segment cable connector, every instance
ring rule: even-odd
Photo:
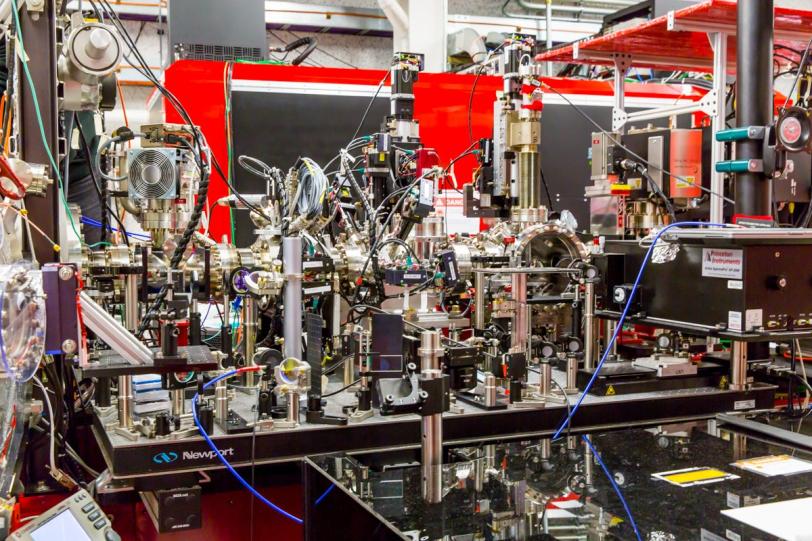
[[[69,476],[65,474],[59,469],[51,469],[49,466],[49,473],[53,479],[57,481],[60,485],[69,490],[73,490],[78,487],[78,484]]]
[[[123,126],[112,132],[112,137],[120,142],[126,142],[131,141],[136,138],[136,134],[131,129],[125,126]]]

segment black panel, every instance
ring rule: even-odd
[[[293,165],[300,156],[308,156],[323,166],[350,140],[370,100],[368,96],[341,96],[234,91],[232,99],[232,111],[234,130],[234,159],[241,155],[249,155],[285,171]],[[389,97],[378,97],[372,106],[359,134],[368,134],[378,131],[383,118],[389,111]],[[265,186],[262,180],[244,171],[235,163],[235,187],[243,193],[265,193]],[[245,211],[236,211],[237,245],[243,247],[252,244],[254,227]]]
[[[580,229],[589,228],[589,205],[584,195],[585,187],[590,184],[591,171],[588,154],[591,143],[591,134],[598,130],[569,105],[563,104],[545,105],[542,115],[541,160],[543,175],[547,182],[553,201],[553,207],[556,211],[569,210],[576,217]],[[586,106],[581,108],[603,127],[611,127],[611,107]],[[542,203],[547,204],[546,193],[542,191]]]

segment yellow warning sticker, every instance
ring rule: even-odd
[[[605,395],[608,396],[612,396],[616,395],[616,392],[613,386],[611,384],[607,389]]]
[[[707,467],[696,467],[653,474],[653,478],[662,480],[674,485],[681,487],[687,487],[705,484],[740,478],[737,476],[715,468]]]

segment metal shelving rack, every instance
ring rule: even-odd
[[[725,129],[725,92],[728,71],[735,70],[736,0],[707,0],[630,28],[583,40],[541,53],[535,59],[540,62],[564,62],[615,66],[612,130],[620,133],[629,123],[692,113],[704,113],[710,117],[714,139],[712,149],[712,164],[724,160],[724,144],[715,140],[716,132]],[[713,77],[713,87],[702,99],[694,103],[684,104],[628,113],[625,109],[625,78],[631,66],[689,71],[710,72]],[[812,11],[777,7],[775,11],[775,44],[798,50],[806,49],[812,34]],[[710,222],[720,223],[724,220],[723,207],[724,173],[712,171],[711,181]],[[797,53],[781,54],[799,60]]]

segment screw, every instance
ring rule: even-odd
[[[67,354],[71,354],[75,352],[77,348],[77,342],[71,339],[66,339],[62,344],[62,348],[63,352]]]
[[[73,277],[75,272],[73,268],[69,266],[61,266],[58,272],[58,275],[60,279],[65,281],[69,280]]]

